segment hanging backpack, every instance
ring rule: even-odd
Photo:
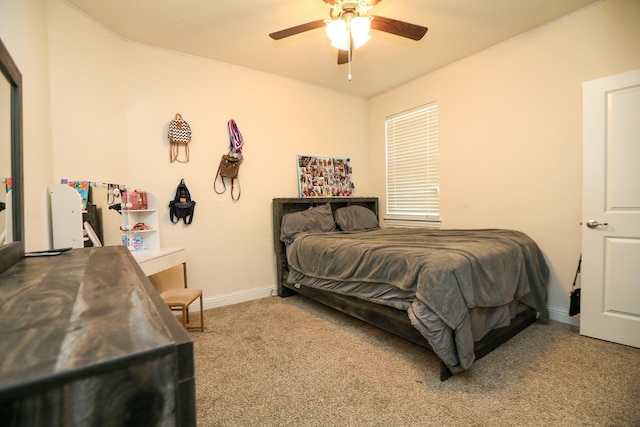
[[[183,179],[182,178],[177,188],[174,200],[170,201],[169,205],[170,209],[170,219],[172,223],[177,224],[181,218],[188,226],[192,221],[196,202],[191,200],[190,193]]]
[[[170,144],[170,161],[172,162],[177,161],[183,163],[187,163],[189,160],[189,144],[191,140],[192,134],[189,124],[183,120],[181,115],[177,113],[174,119],[169,123],[168,132],[168,137]],[[178,160],[180,146],[185,146],[185,160]]]
[[[214,180],[214,191],[218,194],[223,194],[226,190],[225,178],[229,179],[231,183],[231,198],[235,201],[239,200],[241,192],[238,175],[240,166],[243,160],[242,151],[244,141],[235,121],[232,119],[228,121],[228,129],[230,142],[229,149],[229,153],[222,156],[216,176]],[[223,190],[218,190],[217,185],[218,177],[223,185]],[[238,191],[237,196],[233,194],[236,182],[238,185]]]

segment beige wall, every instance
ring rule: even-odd
[[[499,227],[519,229],[527,233],[538,242],[550,265],[552,271],[548,305],[555,319],[567,321],[568,297],[580,253],[582,172],[582,82],[638,68],[640,63],[640,2],[633,0],[608,0],[563,18],[371,99],[369,106],[371,153],[371,169],[384,170],[384,120],[386,116],[434,101],[439,103],[440,132],[441,209],[443,228]],[[372,175],[373,183],[383,198],[384,175]],[[381,211],[385,211],[386,203],[381,199]]]
[[[351,157],[358,195],[370,195],[368,171],[367,101],[291,80],[222,63],[124,41],[58,0],[49,0],[49,19],[55,179],[68,178],[122,183],[152,192],[158,198],[162,247],[186,247],[190,287],[202,287],[207,307],[268,295],[275,286],[275,265],[272,235],[271,200],[275,197],[297,197],[296,153]],[[245,159],[240,171],[242,194],[239,202],[233,203],[229,194],[216,195],[213,184],[220,157],[228,151],[227,122],[230,118],[236,120],[245,140]],[[166,135],[168,123],[179,111],[193,131],[189,164],[170,163]],[[197,202],[193,224],[170,224],[168,206],[182,177],[186,182],[193,198]],[[152,279],[161,289],[181,281],[178,268]]]
[[[48,0],[48,30],[51,91],[54,180],[58,183],[60,178],[81,179],[119,183],[127,183],[129,175],[127,156],[128,147],[125,105],[125,76],[124,61],[125,43],[113,34],[59,0]]]

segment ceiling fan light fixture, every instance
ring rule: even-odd
[[[370,24],[371,18],[364,16],[354,17],[350,22],[351,33],[353,37],[354,48],[357,49],[366,43],[371,37],[369,34],[370,28]]]
[[[326,27],[326,32],[331,42],[332,46],[342,50],[348,50],[348,46],[349,38],[347,30],[347,26],[345,21],[341,19],[336,20],[328,21]]]
[[[370,26],[370,17],[360,16],[351,19],[348,23],[343,19],[339,19],[328,21],[326,27],[326,31],[327,35],[331,41],[332,46],[345,51],[349,50],[349,34],[350,32],[353,38],[354,49],[357,49],[366,43],[371,37],[369,34]]]

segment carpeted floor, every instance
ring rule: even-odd
[[[439,362],[434,353],[299,296],[287,298],[273,297],[205,311],[205,332],[190,332],[195,350],[197,415],[199,427],[220,426],[640,426],[640,350],[580,336],[575,327],[557,322],[536,323],[478,362],[469,370],[442,383],[439,379]]]

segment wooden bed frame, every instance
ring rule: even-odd
[[[285,244],[280,241],[280,233],[282,218],[285,214],[300,211],[323,204],[330,203],[333,211],[341,207],[352,205],[360,205],[368,208],[378,216],[378,199],[367,197],[352,197],[348,198],[273,198],[273,218],[274,246],[276,257],[277,290],[280,297],[285,297],[299,294],[401,337],[426,348],[432,350],[425,338],[412,325],[406,312],[391,307],[373,303],[354,297],[347,296],[299,284],[293,285],[287,283],[288,269]],[[499,328],[490,332],[480,341],[475,343],[474,351],[477,361],[536,321],[538,313],[533,309],[528,309],[516,316],[508,327]],[[453,375],[445,364],[441,362],[440,380],[444,381]]]

